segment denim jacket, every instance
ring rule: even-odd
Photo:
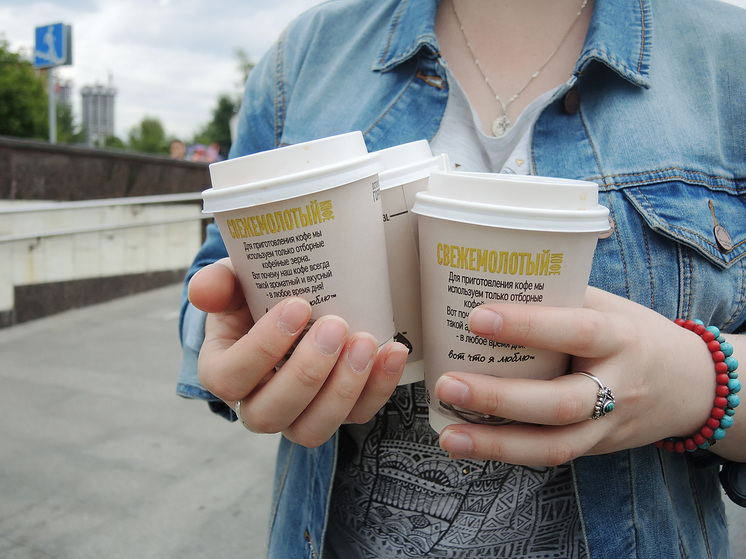
[[[600,187],[600,202],[609,208],[614,234],[598,243],[590,283],[651,308],[667,317],[699,318],[728,332],[743,330],[746,319],[746,47],[746,11],[705,0],[596,0],[586,41],[572,77],[557,92],[536,123],[532,136],[530,165],[534,174],[595,181]],[[296,20],[250,74],[240,115],[239,132],[231,151],[236,156],[354,130],[362,130],[370,151],[435,136],[448,99],[448,83],[433,26],[438,0],[333,0],[311,10]],[[746,467],[721,461],[712,453],[668,454],[650,445],[608,455],[585,457],[573,461],[572,470],[587,550],[591,558],[730,557],[720,484],[738,504],[746,504]],[[336,456],[335,438],[313,450],[282,440],[278,458],[274,500],[271,514],[270,557],[320,557]],[[204,317],[183,299],[181,329],[184,357],[178,390],[182,396],[209,400],[214,410],[229,417],[233,414],[198,384],[195,361],[203,339]],[[187,277],[226,253],[214,224]]]

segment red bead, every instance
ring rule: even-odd
[[[716,395],[710,417],[700,431],[691,437],[687,438],[661,440],[655,443],[656,447],[661,448],[669,452],[679,452],[692,451],[699,447],[706,445],[713,436],[716,429],[720,429],[721,420],[725,415],[725,410],[728,405],[729,387],[730,378],[728,366],[725,362],[726,356],[722,350],[721,343],[716,339],[716,335],[705,326],[692,320],[674,319],[676,324],[693,332],[700,336],[707,346],[712,355],[716,376]]]
[[[715,334],[711,331],[706,331],[701,334],[702,339],[708,344],[715,339]]]
[[[663,447],[664,442],[663,440],[659,440],[654,443],[654,446],[659,449]]]

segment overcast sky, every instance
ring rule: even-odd
[[[64,23],[72,26],[73,42],[73,65],[56,69],[59,79],[73,80],[73,109],[80,124],[80,87],[111,82],[116,89],[116,135],[125,140],[130,129],[147,116],[159,118],[168,134],[189,140],[198,129],[209,121],[219,95],[223,93],[235,94],[240,91],[238,64],[234,49],[241,47],[255,62],[263,55],[291,19],[322,0],[0,0],[0,32],[10,43],[13,50],[24,48],[30,53],[34,47],[34,28],[54,23]],[[745,8],[746,0],[728,0]]]
[[[125,140],[129,130],[147,116],[159,118],[168,134],[189,140],[198,129],[209,121],[220,93],[240,93],[240,75],[235,49],[241,47],[255,62],[268,49],[291,19],[321,0],[0,0],[0,32],[10,43],[13,50],[24,48],[33,53],[35,28],[53,23],[64,23],[72,26],[73,46],[73,66],[61,66],[55,70],[60,79],[68,79],[74,82],[73,110],[80,125],[80,88],[89,85],[112,83],[117,90],[115,119],[116,135]]]

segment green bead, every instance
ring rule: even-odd
[[[715,337],[716,338],[720,336],[720,329],[714,326],[708,326],[705,331],[709,331],[713,333]]]
[[[736,370],[738,366],[738,362],[734,357],[730,356],[729,356],[724,359],[729,371],[731,372]]]
[[[732,426],[734,422],[734,418],[732,416],[726,415],[720,420],[720,426],[722,429],[726,429],[731,427]]]
[[[741,389],[741,383],[739,380],[735,379],[730,379],[728,382],[728,386],[730,393],[735,394],[733,393],[738,393]]]
[[[605,414],[610,412],[613,411],[614,407],[615,407],[614,402],[608,402],[604,407],[604,412]]]
[[[733,408],[737,408],[740,403],[740,399],[738,395],[736,394],[729,394],[727,397],[728,407]]]
[[[719,427],[718,428],[714,430],[712,438],[716,440],[720,440],[724,438],[726,433],[725,434],[725,430]]]
[[[725,343],[721,343],[720,351],[722,351],[726,357],[732,356],[733,352],[733,347],[730,343],[724,342]]]

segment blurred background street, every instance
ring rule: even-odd
[[[174,392],[180,357],[176,318],[181,286],[175,285],[21,324],[0,330],[0,555],[4,559],[133,559],[193,559],[211,557],[263,557],[277,437],[254,435],[212,414],[204,403],[181,399]]]

